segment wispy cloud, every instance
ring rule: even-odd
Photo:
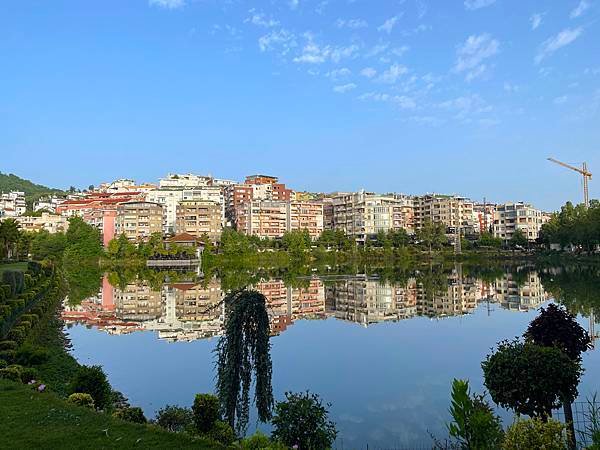
[[[564,95],[562,96],[561,96],[554,98],[553,103],[556,105],[560,105],[565,104],[568,100],[568,96]]]
[[[532,30],[536,30],[541,24],[543,19],[543,14],[539,13],[536,13],[531,16],[529,20],[531,24],[531,28]]]
[[[258,40],[259,47],[262,52],[278,50],[281,55],[285,56],[292,48],[297,46],[295,36],[294,34],[284,29],[274,30],[267,34],[262,36]]]
[[[503,87],[504,91],[511,93],[515,93],[519,91],[520,89],[520,87],[516,85],[512,84],[508,82],[504,82],[504,83]]]
[[[401,18],[402,14],[401,14],[388,18],[382,25],[380,25],[377,29],[378,31],[383,32],[390,34],[396,25],[399,19]]]
[[[400,77],[408,72],[408,69],[404,66],[397,64],[392,64],[389,68],[382,73],[376,80],[380,82],[389,84],[393,84],[397,82]]]
[[[325,74],[326,76],[334,81],[337,81],[341,79],[349,77],[352,73],[350,69],[349,69],[345,67],[343,68],[332,70],[330,71]]]
[[[367,78],[372,78],[376,76],[377,74],[377,70],[371,67],[367,67],[363,69],[360,72],[361,75]]]
[[[148,2],[150,6],[155,6],[167,9],[176,9],[184,6],[185,4],[185,0],[149,0]]]
[[[453,70],[457,73],[465,73],[465,77],[467,81],[471,81],[483,75],[487,70],[487,65],[482,62],[498,53],[500,45],[498,41],[493,39],[489,34],[485,33],[480,35],[470,35],[464,44],[458,46],[457,51],[457,59]]]
[[[353,83],[347,83],[347,84],[335,86],[333,89],[334,92],[339,93],[345,93],[350,91],[356,89],[357,85]]]
[[[342,28],[357,29],[364,28],[368,27],[368,23],[363,19],[338,19],[335,24],[337,28]]]
[[[591,5],[590,4],[587,0],[581,0],[580,2],[575,9],[572,10],[570,14],[570,18],[573,19],[579,17],[583,14],[584,14],[586,10],[588,10]]]
[[[467,10],[475,10],[486,7],[490,6],[496,2],[496,0],[465,0],[464,5]]]
[[[294,10],[298,8],[299,4],[299,0],[289,0],[288,4],[290,8],[290,9]]]
[[[575,29],[570,29],[568,28],[562,31],[555,36],[550,38],[543,42],[535,58],[535,63],[538,64],[544,59],[552,54],[556,51],[574,42],[582,33],[584,30],[580,27]]]
[[[254,8],[249,11],[250,16],[243,21],[246,23],[250,23],[257,26],[268,28],[274,27],[279,25],[279,21],[272,18],[268,18],[264,13],[257,12]]]
[[[393,103],[402,109],[413,109],[417,107],[416,103],[414,99],[410,97],[402,95],[392,95],[385,93],[368,92],[359,96],[358,99],[364,101],[387,102]]]
[[[308,40],[302,49],[302,53],[292,60],[297,63],[320,64],[329,60],[335,63],[339,63],[343,59],[352,57],[357,52],[359,48],[357,45],[352,45],[339,47],[335,47],[328,45],[320,45],[316,43],[310,33],[305,33],[304,37]]]
[[[442,102],[437,105],[439,108],[455,112],[455,118],[462,120],[469,119],[471,116],[491,112],[493,108],[485,102],[478,94],[471,94],[469,95],[462,96]]]

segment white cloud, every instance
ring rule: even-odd
[[[379,43],[381,44],[377,44],[370,49],[364,56],[368,58],[376,56],[384,52],[389,46],[389,44],[385,43]]]
[[[535,58],[535,63],[538,64],[544,59],[559,49],[568,45],[576,40],[581,35],[583,30],[580,27],[575,29],[570,29],[568,28],[562,31],[555,36],[543,42]]]
[[[289,0],[288,4],[291,9],[294,10],[299,6],[299,0]]]
[[[339,93],[345,93],[355,89],[357,87],[356,84],[352,83],[336,86],[333,89],[334,92]]]
[[[330,71],[325,75],[329,78],[330,78],[335,81],[345,78],[351,75],[351,70],[347,68],[343,68],[337,69]]]
[[[279,49],[282,55],[287,54],[291,48],[296,46],[296,43],[294,34],[284,29],[279,30],[275,30],[265,35],[261,36],[258,40],[259,49],[263,52]]]
[[[490,6],[496,2],[496,0],[465,0],[464,5],[467,10],[475,10],[486,7]]]
[[[511,93],[515,93],[519,91],[520,89],[520,87],[516,85],[512,84],[508,82],[504,82],[503,89],[504,87],[504,91]]]
[[[311,34],[309,33],[305,33],[305,37],[307,41],[300,55],[295,57],[293,61],[297,63],[320,64],[330,60],[335,63],[339,63],[343,59],[352,57],[358,50],[358,45],[352,45],[344,47],[333,47],[329,45],[321,46],[315,42]]]
[[[392,95],[385,93],[380,93],[370,92],[360,95],[358,98],[359,100],[366,101],[368,100],[378,102],[389,102],[403,109],[412,109],[416,108],[416,103],[414,99],[410,97],[401,95]]]
[[[377,79],[379,81],[383,83],[392,84],[396,83],[400,77],[408,72],[408,69],[404,66],[397,64],[392,64],[389,68],[382,73]]]
[[[582,15],[590,7],[590,3],[586,0],[581,0],[577,7],[571,11],[570,16],[571,20],[572,19],[576,18]]]
[[[368,23],[365,20],[361,19],[352,19],[346,20],[342,19],[338,19],[336,22],[336,26],[339,28],[343,28],[356,29],[364,28],[368,27]]]
[[[403,56],[410,48],[409,46],[405,45],[403,45],[403,46],[395,48],[391,50],[391,53],[396,56],[399,57]]]
[[[155,6],[167,9],[176,9],[184,6],[185,4],[185,0],[149,0],[148,2],[150,6]]]
[[[471,81],[481,76],[487,71],[487,66],[482,62],[498,53],[500,45],[498,41],[493,39],[489,34],[485,33],[480,35],[470,35],[464,44],[460,45],[457,49],[457,60],[453,70],[457,73],[466,72],[466,80]]]
[[[534,13],[530,18],[531,28],[532,30],[536,30],[541,24],[543,19],[543,14],[538,13]]]
[[[280,21],[270,18],[267,19],[266,14],[257,12],[254,8],[249,11],[251,15],[243,21],[246,23],[250,23],[254,25],[267,28],[278,26]]]
[[[368,78],[372,78],[377,75],[377,70],[371,67],[367,67],[363,69],[362,69],[360,73],[363,76]]]
[[[466,120],[471,116],[490,112],[493,109],[478,95],[472,94],[470,95],[462,96],[438,104],[437,106],[442,109],[456,112],[455,118],[462,120]]]
[[[561,96],[554,98],[553,103],[556,105],[561,105],[567,102],[568,98],[568,96],[564,95],[562,96]]]
[[[316,6],[315,11],[317,14],[321,15],[325,12],[325,8],[328,6],[329,2],[329,0],[323,0]]]
[[[399,14],[388,19],[380,26],[376,29],[381,32],[385,32],[388,34],[390,34],[395,26],[398,20],[401,18],[402,14]]]

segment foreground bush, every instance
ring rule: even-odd
[[[507,430],[504,441],[502,445],[502,450],[529,450],[533,449],[556,450],[565,450],[568,448],[567,443],[565,426],[561,423],[551,419],[545,422],[535,417],[534,419],[518,420]]]
[[[100,366],[81,366],[71,383],[69,389],[70,393],[86,393],[91,396],[97,409],[103,410],[110,406],[111,396],[112,393],[110,385],[105,374]]]
[[[147,420],[143,413],[142,409],[139,407],[129,407],[125,408],[121,408],[116,410],[113,414],[114,417],[130,422],[135,423],[141,423],[139,424],[147,423]]]
[[[193,414],[191,409],[168,405],[158,411],[156,416],[155,423],[159,426],[171,432],[181,432],[190,427],[194,423],[193,418]]]
[[[330,448],[338,434],[335,424],[328,419],[328,404],[324,406],[319,396],[308,392],[298,394],[287,392],[285,401],[277,402],[275,406],[275,412],[272,422],[273,427],[272,438],[290,447],[296,446],[300,450],[325,449]]]
[[[289,448],[280,443],[271,441],[270,437],[258,431],[253,435],[241,440],[239,444],[240,448],[244,450],[285,450]]]
[[[231,426],[227,423],[220,420],[217,420],[213,425],[212,429],[206,434],[206,436],[221,444],[228,445],[232,444],[237,438],[234,431]]]
[[[74,393],[69,396],[67,400],[72,403],[76,405],[93,409],[95,407],[93,398],[89,394],[85,393]]]
[[[216,396],[209,394],[197,394],[192,407],[194,424],[198,432],[204,434],[210,432],[213,428],[216,422],[221,419],[219,400]]]

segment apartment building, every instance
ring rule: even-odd
[[[128,202],[144,200],[144,193],[136,190],[131,192],[93,192],[83,195],[69,198],[59,203],[56,208],[56,213],[67,216],[76,216],[83,217],[92,210],[115,209],[120,204]]]
[[[220,241],[222,230],[222,206],[218,203],[206,200],[183,200],[177,205],[176,212],[176,218],[175,233],[187,233],[197,237],[207,234],[213,243]]]
[[[452,233],[458,226],[462,234],[469,234],[478,233],[480,228],[478,223],[476,223],[474,212],[474,203],[470,200],[463,197],[434,194],[421,195],[414,198],[414,215],[415,229],[420,229],[427,220],[436,223],[441,223],[445,225],[448,233]]]
[[[278,178],[276,177],[265,175],[251,175],[246,177],[245,184],[253,186],[254,192],[255,194],[254,199],[279,201],[288,201],[292,199],[293,191],[287,188],[285,184],[278,182]]]
[[[154,233],[162,233],[163,213],[163,206],[157,203],[145,201],[132,201],[119,204],[116,209],[115,233],[118,235],[124,234],[129,240],[136,241],[143,241],[148,239]]]
[[[162,305],[162,296],[160,291],[154,291],[146,281],[142,282],[128,284],[124,289],[114,288],[115,311],[116,317],[123,320],[142,321],[152,320],[161,317],[163,312]]]
[[[255,200],[241,206],[236,214],[237,222],[237,230],[249,235],[254,235],[263,238],[281,238],[288,229],[288,205],[285,201]]]
[[[479,233],[489,232],[493,232],[494,218],[495,220],[496,205],[488,203],[475,203],[473,208],[474,218],[475,225],[479,227]]]
[[[516,203],[506,203],[497,206],[494,217],[493,228],[494,236],[507,241],[511,239],[515,231],[519,229],[529,241],[535,241],[538,237],[542,226],[547,220],[547,216],[541,211],[528,204],[521,202]]]
[[[495,299],[503,308],[518,311],[528,311],[536,309],[545,302],[548,298],[537,272],[528,272],[519,278],[509,273],[494,281],[493,286],[495,293]]]
[[[19,223],[22,230],[27,231],[35,231],[35,232],[43,230],[53,233],[63,232],[67,231],[69,224],[68,219],[63,216],[51,214],[45,212],[40,216],[19,216],[14,219]]]
[[[364,243],[369,236],[373,236],[382,231],[386,232],[390,230],[404,229],[410,232],[414,229],[414,225],[412,200],[393,194],[383,195],[361,191],[356,193],[340,194],[332,198],[331,202],[325,202],[326,216],[324,220],[329,228],[343,230],[347,235],[354,237],[358,243]]]
[[[33,209],[35,212],[40,211],[45,211],[51,213],[56,213],[57,208],[59,204],[65,200],[64,198],[55,196],[42,197],[33,203]]]
[[[110,241],[115,237],[117,211],[116,207],[108,207],[100,209],[92,209],[88,210],[83,213],[83,220],[87,223],[97,228],[101,234],[104,246],[107,247]]]
[[[287,203],[287,231],[298,230],[307,230],[313,240],[318,238],[322,234],[324,227],[323,204],[315,202],[293,201]]]
[[[253,197],[253,187],[249,185],[236,184],[224,188],[225,204],[225,216],[227,224],[238,229],[238,213],[242,210],[243,206],[252,201]]]
[[[20,216],[26,212],[26,206],[25,193],[18,191],[13,191],[6,193],[0,193],[0,217],[16,217]]]

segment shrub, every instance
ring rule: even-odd
[[[67,400],[71,403],[76,405],[93,409],[95,405],[94,406],[94,401],[91,395],[86,393],[74,393],[69,396]]]
[[[272,420],[273,429],[272,438],[290,447],[297,445],[299,450],[330,448],[337,435],[336,425],[328,419],[328,408],[331,404],[323,405],[320,396],[308,392],[298,394],[287,392],[285,401],[275,403],[275,415]]]
[[[208,433],[213,427],[216,421],[221,419],[219,401],[216,396],[209,394],[197,394],[192,407],[194,423],[198,432],[203,433]]]
[[[225,422],[217,420],[210,431],[207,435],[212,439],[220,443],[225,445],[229,445],[233,443],[237,438],[231,426]]]
[[[471,394],[468,381],[455,379],[452,384],[451,405],[450,412],[454,420],[448,427],[450,437],[454,438],[461,448],[469,449],[474,448],[479,450],[496,449],[502,440],[503,432],[500,418],[494,412],[483,396]]]
[[[21,370],[17,369],[17,368],[9,366],[9,367],[2,369],[0,369],[0,379],[4,379],[14,381],[21,382]]]
[[[272,442],[270,438],[266,435],[258,431],[253,435],[240,441],[240,448],[244,450],[285,450],[289,448],[280,443]]]
[[[18,345],[16,342],[12,341],[0,341],[0,351],[5,350],[17,350]]]
[[[30,366],[39,365],[44,363],[49,360],[50,355],[48,350],[44,348],[36,346],[26,344],[17,350],[15,358],[16,362],[22,365],[26,366]]]
[[[567,444],[565,426],[561,423],[551,419],[545,422],[538,418],[523,420],[518,420],[507,430],[504,441],[502,445],[502,450],[526,450],[533,449],[556,450],[567,450]]]
[[[33,368],[29,368],[27,367],[22,369],[21,374],[21,381],[24,383],[29,383],[30,381],[39,379],[39,375],[37,370]]]
[[[8,366],[8,362],[3,359],[0,359],[0,369],[3,369],[7,367]]]
[[[1,350],[0,353],[0,359],[6,360],[7,362],[11,363],[15,361],[16,354],[15,350]]]
[[[179,432],[183,431],[193,423],[193,414],[191,409],[168,405],[158,411],[156,416],[155,423],[159,426],[171,432]]]
[[[116,410],[113,414],[114,417],[124,420],[129,422],[142,424],[148,422],[141,408],[139,407],[128,407],[126,408],[121,408]]]
[[[70,385],[69,392],[72,393],[86,393],[91,395],[94,401],[96,408],[103,410],[110,406],[111,394],[111,388],[108,382],[105,374],[100,366],[81,366],[79,370],[74,377]]]

